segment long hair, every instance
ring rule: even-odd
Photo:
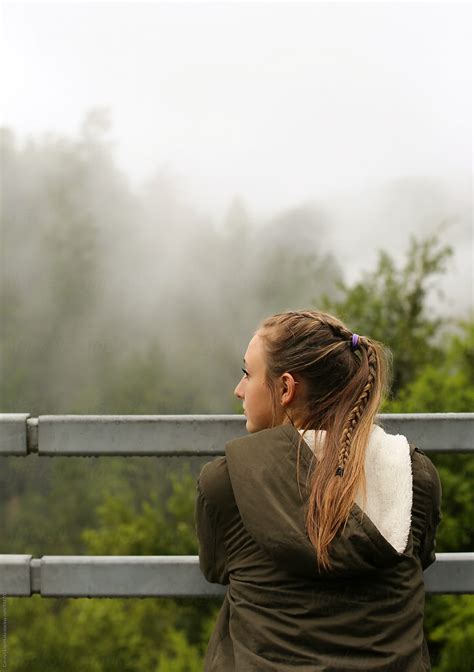
[[[360,490],[365,499],[366,489],[364,466],[366,449],[376,415],[389,388],[391,367],[391,353],[385,346],[365,336],[360,336],[356,350],[351,347],[352,332],[337,318],[323,312],[305,310],[279,313],[265,319],[261,324],[258,332],[263,339],[266,362],[266,381],[272,393],[275,417],[278,404],[275,393],[275,382],[283,372],[290,372],[303,386],[304,402],[299,411],[299,427],[305,431],[311,429],[325,432],[324,444],[321,456],[308,475],[309,487],[306,516],[306,528],[308,536],[315,549],[319,569],[330,569],[330,544],[341,527],[345,526],[356,496]],[[299,468],[301,440],[298,448],[297,471]]]

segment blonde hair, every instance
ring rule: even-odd
[[[304,402],[299,421],[300,429],[325,430],[324,448],[321,458],[308,475],[310,481],[306,517],[307,534],[315,549],[319,569],[330,569],[330,544],[341,527],[345,525],[359,489],[365,498],[365,479],[364,466],[366,449],[374,421],[384,397],[389,389],[391,365],[391,353],[384,345],[360,335],[357,350],[351,347],[352,332],[337,318],[324,312],[304,310],[279,313],[265,319],[260,325],[259,333],[263,340],[266,359],[266,379],[273,396],[274,416],[277,410],[275,382],[285,371],[303,382]],[[297,470],[299,470],[301,440],[298,447]]]

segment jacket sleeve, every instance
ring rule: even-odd
[[[436,532],[442,517],[441,510],[442,488],[437,470],[429,458],[417,447],[414,452],[412,463],[413,469],[413,492],[412,527],[414,542],[423,570],[435,562]]]
[[[223,529],[220,519],[218,508],[213,504],[209,489],[209,479],[213,478],[212,462],[203,467],[197,481],[197,496],[195,510],[195,524],[199,545],[199,562],[201,570],[208,582],[226,585],[230,582],[227,569],[227,553],[224,540]]]

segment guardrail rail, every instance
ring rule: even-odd
[[[245,434],[245,417],[236,415],[95,416],[77,415],[31,417],[26,413],[0,415],[0,456],[26,456],[35,453],[41,456],[212,456],[223,455],[226,441]],[[226,587],[208,583],[200,572],[198,556],[46,556],[35,558],[28,554],[18,555],[0,555],[0,592],[8,596],[28,596],[39,594],[45,597],[215,597],[225,595]],[[378,420],[388,432],[404,434],[409,440],[427,453],[465,453],[474,451],[474,413],[446,413],[442,414],[403,414],[379,415]],[[474,553],[438,553],[434,564],[425,571],[425,584],[428,593],[474,593]]]

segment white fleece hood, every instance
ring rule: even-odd
[[[359,493],[355,500],[359,507],[364,511],[387,541],[401,554],[406,548],[411,524],[412,496],[412,473],[409,443],[404,435],[389,435],[379,426],[374,425],[367,448],[365,462],[366,490],[366,504]],[[317,458],[324,446],[324,432],[309,430],[304,435],[306,442]]]

